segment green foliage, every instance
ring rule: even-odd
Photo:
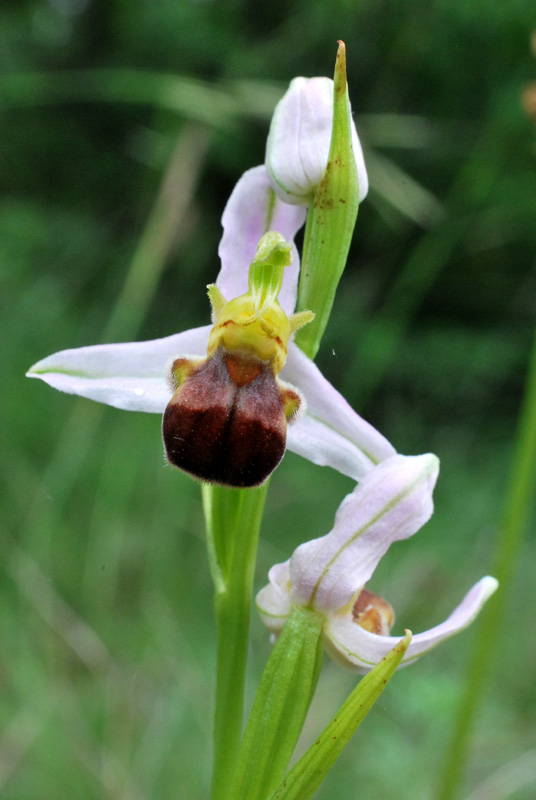
[[[254,702],[245,729],[232,790],[226,795],[234,800],[262,800],[272,794],[283,777],[293,753],[316,687],[323,659],[322,618],[309,609],[295,606],[291,611],[287,621],[271,652],[260,680]]]
[[[270,796],[270,800],[311,800],[322,783],[350,741],[352,737],[394,674],[408,648],[412,634],[407,630],[405,636],[358,684],[328,725],[318,736],[307,751],[284,778],[274,792]]]
[[[208,794],[215,634],[199,487],[164,465],[158,417],[123,413],[59,394],[23,377],[29,365],[53,351],[109,339],[155,338],[210,320],[204,286],[217,275],[221,212],[241,171],[262,161],[270,111],[292,76],[332,75],[337,38],[346,40],[350,94],[371,180],[318,362],[351,403],[404,453],[436,452],[442,461],[434,518],[415,540],[398,544],[381,567],[372,587],[394,603],[400,625],[416,632],[440,619],[489,567],[502,501],[536,311],[534,198],[536,194],[536,131],[521,105],[521,92],[536,73],[529,43],[534,14],[528,3],[321,0],[266,3],[249,2],[11,1],[0,9],[0,127],[2,179],[0,206],[0,328],[2,336],[2,514],[0,587],[2,614],[0,733],[0,794],[11,800],[43,800],[76,794],[77,800],[203,798]],[[339,800],[429,797],[466,664],[470,630],[397,677],[317,796]],[[534,662],[534,643],[527,638],[536,554],[528,543],[507,613],[507,626],[483,714],[468,778],[468,792],[532,747],[536,697],[525,664]],[[271,563],[286,559],[300,541],[327,533],[341,497],[351,488],[349,480],[287,455],[271,481],[256,580],[260,588]],[[332,663],[324,671],[302,743],[303,753],[356,682]],[[269,651],[266,633],[253,617],[252,677],[258,677]],[[526,800],[535,793],[530,777],[510,796]]]

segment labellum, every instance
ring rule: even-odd
[[[390,604],[379,596],[365,589],[362,589],[352,607],[352,618],[359,626],[372,633],[379,635],[387,636],[390,632],[395,620],[394,612]]]
[[[281,461],[285,451],[287,422],[299,409],[301,398],[297,391],[284,387],[276,380],[270,365],[246,353],[232,352],[219,348],[211,357],[200,363],[190,362],[191,371],[172,397],[163,417],[163,435],[167,458],[172,464],[202,480],[235,487],[247,488],[262,484]],[[179,358],[172,367],[174,373],[188,366]]]

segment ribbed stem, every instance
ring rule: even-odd
[[[203,485],[203,496],[210,563],[215,586],[215,611],[217,638],[217,673],[214,739],[214,761],[211,800],[223,800],[228,798],[236,763],[242,730],[245,676],[252,591],[258,538],[268,483],[259,489],[233,489],[217,486]]]

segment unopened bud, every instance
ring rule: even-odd
[[[333,80],[324,76],[307,79],[299,76],[292,81],[288,90],[276,107],[272,120],[266,148],[266,166],[275,192],[284,202],[295,205],[309,204],[323,176],[328,162],[333,120]],[[368,179],[361,146],[355,126],[352,120],[352,146],[357,168],[359,187],[359,201],[363,200],[368,190]]]

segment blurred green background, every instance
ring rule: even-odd
[[[521,98],[536,75],[531,38],[536,19],[530,2],[481,0],[292,0],[261,3],[256,0],[4,0],[0,10],[0,248],[2,375],[1,517],[0,796],[10,800],[101,800],[199,800],[207,796],[215,646],[199,487],[164,464],[158,416],[125,413],[55,392],[23,375],[31,364],[56,350],[88,344],[160,337],[209,321],[205,286],[217,276],[221,212],[242,171],[262,161],[270,113],[292,76],[332,75],[338,37],[346,41],[351,99],[369,170],[371,190],[360,211],[353,247],[318,362],[333,384],[405,454],[435,451],[442,461],[434,518],[413,540],[396,545],[382,563],[370,587],[390,600],[397,612],[397,629],[423,630],[444,618],[472,584],[490,569],[504,498],[536,311],[536,127]],[[432,798],[473,638],[471,628],[395,678],[317,797],[371,800]],[[534,798],[536,773],[534,592],[535,550],[532,524],[518,564],[485,705],[478,719],[463,796],[469,800]],[[286,559],[299,542],[326,533],[351,480],[288,454],[271,481],[257,569],[259,589],[272,562]],[[301,747],[305,747],[355,684],[356,677],[327,662]],[[253,615],[249,699],[269,650],[267,634]]]

